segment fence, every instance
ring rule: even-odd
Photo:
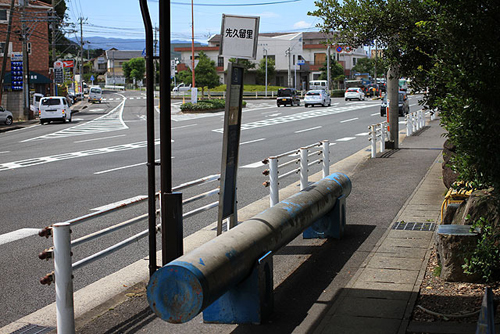
[[[271,207],[275,205],[279,202],[279,179],[281,179],[294,174],[300,173],[300,190],[302,190],[308,186],[308,167],[317,164],[322,164],[323,178],[329,175],[329,140],[324,140],[320,142],[275,156],[270,157],[267,159],[263,160],[263,164],[269,164],[269,168],[262,173],[269,176],[269,180],[264,182],[263,185],[270,188],[270,205]],[[279,169],[285,167],[294,165],[294,164],[299,166],[280,175],[279,174]],[[281,158],[294,158],[279,165],[278,163]],[[309,163],[309,157],[313,156],[320,156],[322,157]],[[308,150],[312,150],[311,154]]]
[[[369,141],[371,141],[371,158],[376,158],[377,148],[376,149],[377,140],[380,144],[380,152],[385,152],[385,143],[386,139],[390,140],[390,133],[388,132],[387,125],[388,125],[386,121],[374,124],[373,124],[368,127],[370,131],[369,134]]]
[[[405,116],[406,128],[406,135],[409,136],[423,128],[425,125],[424,111],[420,110],[415,112],[410,113]],[[434,114],[432,111],[431,116],[431,121],[434,117]]]
[[[73,285],[72,278],[73,271],[115,252],[147,236],[149,231],[145,230],[111,246],[74,263],[71,260],[73,248],[84,243],[95,239],[148,219],[148,214],[141,215],[71,241],[71,228],[82,223],[131,206],[147,200],[147,196],[139,196],[132,199],[95,212],[90,214],[72,219],[65,222],[54,224],[41,230],[38,235],[46,237],[53,235],[53,247],[45,250],[39,255],[40,260],[54,258],[54,272],[48,274],[39,281],[43,284],[49,284],[55,281],[57,322],[58,333],[74,333]],[[220,173],[182,184],[171,189],[175,192],[191,187],[220,180]],[[218,194],[220,188],[216,188],[184,200],[183,205]],[[216,201],[183,214],[183,218],[187,218],[218,206],[218,201]],[[161,224],[155,225],[158,231]],[[160,209],[155,213],[159,215]],[[160,197],[158,192],[156,198]]]

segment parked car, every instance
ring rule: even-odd
[[[360,101],[363,100],[365,100],[365,95],[362,90],[361,88],[355,87],[351,87],[346,90],[344,96],[346,101],[356,99]]]
[[[400,117],[402,117],[409,113],[409,103],[408,98],[406,92],[402,91],[398,91],[398,101],[399,111],[398,113]],[[380,113],[382,117],[387,115],[386,114],[386,110],[388,106],[387,101],[387,93],[383,98],[381,104],[381,108]]]
[[[293,106],[294,105],[300,106],[300,98],[297,91],[293,88],[286,88],[278,90],[277,105],[279,107],[282,105],[286,106],[287,105]]]
[[[44,97],[40,100],[39,111],[39,118],[42,125],[47,122],[54,121],[71,122],[72,115],[72,111],[65,97],[57,96],[52,96],[50,97]]]
[[[67,93],[67,97],[70,99],[72,104],[74,104],[76,101],[76,94],[74,90],[72,89],[68,89]]]
[[[88,86],[84,81],[83,86],[83,93],[85,94],[89,94],[89,88]]]
[[[173,92],[176,93],[183,93],[187,92],[191,90],[191,84],[187,85],[183,84],[185,83],[180,83],[180,84],[173,88]]]
[[[9,111],[4,108],[5,107],[0,106],[0,123],[4,123],[6,125],[11,125],[13,122],[13,114]]]
[[[330,106],[331,104],[331,98],[329,94],[324,90],[311,90],[305,93],[304,101],[305,107],[313,106],[315,105]]]

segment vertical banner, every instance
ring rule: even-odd
[[[224,123],[223,145],[221,169],[221,182],[220,187],[217,235],[222,234],[222,221],[227,218],[230,218],[230,228],[234,227],[237,223],[236,194],[237,172],[238,166],[241,123],[243,88],[243,74],[244,70],[243,66],[237,64],[229,63],[228,68],[228,79]]]

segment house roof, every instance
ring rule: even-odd
[[[320,32],[303,32],[303,39],[305,40],[316,39],[322,39],[331,38],[335,36],[332,34],[327,34]],[[299,32],[292,33],[290,32],[283,32],[281,33],[278,32],[274,33],[259,33],[259,36],[272,37],[274,37],[294,34],[301,33]],[[219,34],[215,34],[207,41],[210,43],[217,43],[221,41],[221,35]]]
[[[142,57],[143,55],[142,56],[143,51],[141,50],[123,50],[111,49],[106,51],[106,57],[109,59],[116,59],[129,60],[135,58]]]

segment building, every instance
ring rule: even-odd
[[[139,50],[139,51],[134,50],[130,51],[124,50],[118,50],[114,48],[106,51],[104,55],[106,59],[106,66],[107,70],[105,76],[105,85],[109,86],[120,85],[125,85],[126,79],[123,73],[123,63],[127,62],[135,58],[144,57],[143,51]]]
[[[7,56],[7,61],[4,78],[2,97],[2,105],[14,113],[14,119],[25,119],[30,116],[27,111],[23,113],[25,97],[29,102],[29,94],[23,93],[22,72],[22,67],[29,68],[29,91],[45,94],[49,94],[52,81],[49,72],[49,43],[48,28],[51,6],[40,1],[28,0],[23,1],[15,0],[12,16],[12,25],[8,47],[6,44],[9,18],[11,10],[10,6],[11,0],[0,0],[0,63],[4,61],[2,57]],[[25,38],[28,64],[23,62],[23,38]]]
[[[263,58],[273,59],[275,63],[276,74],[274,78],[268,78],[269,85],[294,87],[298,89],[308,89],[309,81],[317,79],[321,73],[320,69],[326,62],[328,51],[343,66],[346,77],[350,77],[352,68],[359,58],[367,58],[367,54],[363,47],[355,49],[340,45],[327,45],[327,40],[331,40],[334,36],[316,32],[300,32],[298,33],[265,33],[259,34],[257,55],[254,61],[258,65]],[[211,60],[215,61],[221,84],[226,83],[225,76],[229,58],[219,57],[219,50],[222,36],[218,34],[210,38],[208,45],[194,48],[195,56],[202,50]],[[174,50],[181,53],[180,63],[177,67],[177,72],[191,67],[191,60],[192,52],[191,47],[181,47]],[[250,71],[245,78],[245,84],[256,84],[256,71]]]

